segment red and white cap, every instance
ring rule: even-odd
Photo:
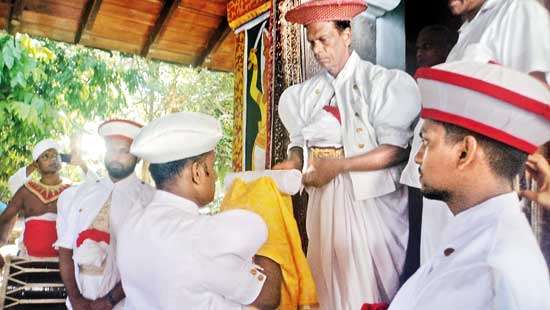
[[[505,67],[498,64],[464,61],[440,64],[430,68],[422,68],[417,71],[416,76],[422,98],[422,106],[421,117],[453,124],[483,135],[528,153],[534,153],[539,146],[550,140],[550,91],[547,86],[530,76]]]
[[[367,9],[367,4],[365,0],[313,0],[302,4],[288,11],[285,16],[286,20],[290,22],[306,25],[315,22],[349,20]]]
[[[140,131],[143,125],[133,121],[120,119],[113,119],[103,122],[98,128],[98,134],[105,138],[115,138],[133,140],[137,135]]]

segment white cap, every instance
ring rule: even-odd
[[[34,148],[32,152],[32,157],[35,162],[45,151],[46,151],[50,149],[54,149],[58,151],[59,153],[60,149],[60,148],[59,144],[54,141],[50,139],[45,139],[38,143]]]
[[[430,68],[422,68],[417,71],[416,76],[422,98],[422,106],[421,117],[449,123],[468,129],[528,153],[536,152],[538,146],[550,140],[550,91],[547,86],[531,76],[516,71],[497,64],[466,61],[441,64]]]
[[[143,125],[133,121],[120,119],[114,119],[103,122],[98,128],[98,134],[103,137],[114,138],[121,138],[133,140],[139,132],[143,126]]]
[[[164,163],[192,157],[214,150],[218,142],[222,136],[222,132],[220,123],[217,119],[205,114],[194,112],[180,112],[167,115],[156,120],[145,126],[135,138],[132,144],[130,152],[134,155],[153,163]]]

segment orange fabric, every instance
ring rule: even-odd
[[[28,255],[36,257],[58,257],[58,252],[53,248],[53,244],[56,242],[57,238],[56,221],[40,220],[29,220],[25,222],[25,227],[23,239],[24,244],[27,250]]]
[[[296,222],[293,215],[291,197],[279,192],[274,181],[268,177],[263,177],[245,184],[241,179],[235,180],[232,186],[225,196],[221,206],[222,210],[239,209],[245,209],[256,213],[262,217],[268,226],[268,240],[256,254],[270,258],[281,266],[283,278],[280,309],[301,309],[318,304],[315,285],[310,268],[301,247],[301,242]]]

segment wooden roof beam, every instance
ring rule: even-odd
[[[12,3],[10,12],[8,18],[7,23],[7,27],[8,33],[13,34],[14,34],[15,27],[13,27],[19,25],[19,20],[21,16],[24,6],[24,0],[14,0]]]
[[[218,27],[212,35],[209,40],[206,47],[201,55],[197,59],[195,66],[204,66],[208,57],[212,54],[214,54],[221,45],[231,30],[230,29],[226,18],[224,17],[222,21]]]
[[[141,56],[146,57],[149,53],[151,46],[155,44],[162,35],[166,29],[169,21],[171,17],[178,7],[181,1],[182,0],[165,0],[163,6],[159,15],[151,31],[148,35],[148,37],[143,47],[142,46]]]
[[[86,30],[90,30],[93,26],[102,2],[102,0],[88,0],[85,5],[83,9],[82,15],[80,21],[74,40],[74,44],[79,44],[83,33]]]

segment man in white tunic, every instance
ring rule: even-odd
[[[132,144],[131,153],[151,162],[149,169],[158,189],[151,203],[143,209],[133,209],[118,234],[117,259],[126,296],[126,309],[218,309],[223,310],[240,309],[247,304],[262,309],[275,309],[279,306],[281,286],[281,270],[278,264],[268,258],[255,255],[267,238],[267,226],[256,213],[243,210],[226,211],[214,216],[200,214],[198,210],[213,201],[217,175],[214,168],[215,154],[214,150],[222,134],[220,122],[204,113],[180,112],[157,119],[144,128]]]
[[[404,262],[408,235],[407,190],[398,183],[400,170],[397,165],[406,158],[408,145],[412,136],[411,127],[420,110],[419,92],[412,78],[402,71],[386,69],[363,60],[351,49],[350,19],[365,10],[365,0],[324,0],[307,2],[286,13],[286,20],[305,25],[309,42],[316,58],[324,70],[305,82],[288,88],[282,95],[279,104],[279,115],[290,136],[289,159],[273,169],[304,169],[304,183],[309,194],[306,224],[309,241],[307,255],[317,287],[320,307],[324,309],[358,309],[363,302],[389,302],[397,291]]]
[[[67,305],[69,309],[90,307],[122,308],[124,295],[115,256],[116,234],[118,228],[125,220],[131,208],[137,208],[150,202],[154,193],[154,188],[138,179],[134,172],[138,158],[129,153],[131,143],[141,128],[140,124],[126,120],[110,120],[99,126],[98,132],[105,140],[106,151],[105,156],[105,166],[109,175],[96,181],[83,183],[60,197],[58,204],[58,214],[57,229],[58,239],[55,245],[59,250],[60,269],[62,278],[68,293]]]
[[[441,244],[434,255],[401,288],[390,306],[389,310],[474,309],[550,309],[550,281],[547,266],[526,218],[521,211],[517,194],[512,189],[513,180],[523,169],[528,153],[533,153],[541,143],[550,139],[550,92],[545,85],[531,76],[494,64],[462,61],[449,63],[419,70],[417,76],[423,104],[421,115],[425,120],[421,130],[422,144],[414,159],[420,166],[420,180],[422,184],[422,193],[425,197],[445,202],[454,216],[444,231]]]
[[[458,41],[451,51],[447,58],[447,62],[461,60],[492,61],[525,73],[529,73],[543,81],[546,74],[546,82],[550,84],[550,26],[550,16],[547,10],[535,0],[449,0],[449,7],[454,15],[461,15],[465,21],[460,29]],[[424,198],[421,234],[421,264],[431,257],[441,241],[441,233],[452,216],[449,212],[444,203]],[[420,145],[419,133],[422,125],[421,120],[416,127],[410,156],[401,178],[403,184],[416,188],[420,188],[418,166],[414,161],[414,157]]]

